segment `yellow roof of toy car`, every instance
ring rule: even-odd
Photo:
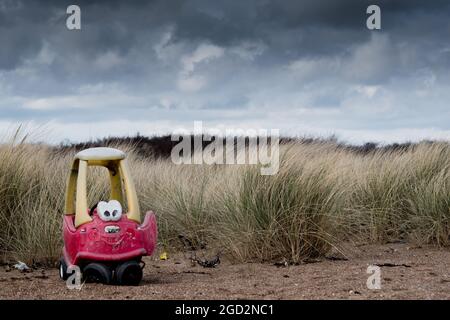
[[[94,148],[91,148],[83,150],[79,152],[75,155],[75,159],[86,160],[86,161],[101,160],[120,160],[125,159],[126,155],[125,153],[120,150],[112,148],[104,147],[98,147]]]

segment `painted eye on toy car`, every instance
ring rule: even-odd
[[[121,219],[122,213],[122,208],[120,203],[116,200],[110,200],[109,202],[101,201],[98,203],[97,208],[98,214],[101,220],[106,221],[117,221]]]
[[[111,219],[112,221],[116,221],[120,220],[120,219],[122,215],[122,210],[121,206],[119,202],[117,202],[118,206],[117,209],[114,209],[111,214]]]

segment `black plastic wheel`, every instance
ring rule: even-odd
[[[102,263],[94,262],[90,263],[84,267],[83,272],[83,278],[84,278],[86,282],[93,282],[106,284],[110,284],[112,281],[112,270],[106,265]]]
[[[139,262],[135,261],[126,261],[117,266],[116,271],[116,280],[119,285],[128,285],[137,286],[141,281],[143,276],[143,272]]]
[[[69,276],[69,274],[67,272],[67,265],[64,258],[60,258],[59,263],[59,274],[61,279],[63,280],[67,280]]]

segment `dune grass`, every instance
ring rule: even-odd
[[[153,210],[157,213],[161,247],[180,249],[179,235],[189,240],[195,248],[205,246],[218,249],[238,261],[278,261],[283,259],[295,263],[307,258],[321,256],[346,241],[353,240],[364,243],[380,243],[388,241],[401,240],[445,246],[450,245],[450,145],[444,142],[421,143],[407,150],[395,151],[378,151],[362,154],[339,148],[331,142],[311,143],[306,144],[291,142],[281,146],[280,170],[275,176],[262,176],[257,166],[230,165],[174,165],[168,160],[143,158],[134,153],[132,145],[118,146],[128,152],[142,210]],[[65,183],[74,151],[57,154],[45,145],[36,145],[15,141],[0,145],[0,250],[4,259],[22,260],[31,263],[51,263],[59,257],[61,249],[61,225]],[[101,199],[107,199],[106,173],[99,169],[91,171],[89,178],[89,197],[91,204]]]

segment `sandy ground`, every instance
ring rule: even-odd
[[[450,299],[450,249],[423,248],[405,244],[393,244],[380,246],[364,246],[352,249],[347,261],[327,258],[295,266],[280,267],[270,264],[249,263],[245,264],[234,264],[224,261],[215,268],[204,268],[198,265],[192,266],[190,260],[182,254],[175,255],[164,261],[158,261],[153,258],[145,258],[146,265],[143,282],[137,287],[108,286],[99,284],[84,284],[81,290],[69,290],[59,278],[57,269],[39,269],[26,273],[22,273],[15,269],[9,270],[7,266],[0,267],[0,299],[7,299]],[[381,290],[371,290],[367,288],[367,266],[377,264],[381,267]]]

